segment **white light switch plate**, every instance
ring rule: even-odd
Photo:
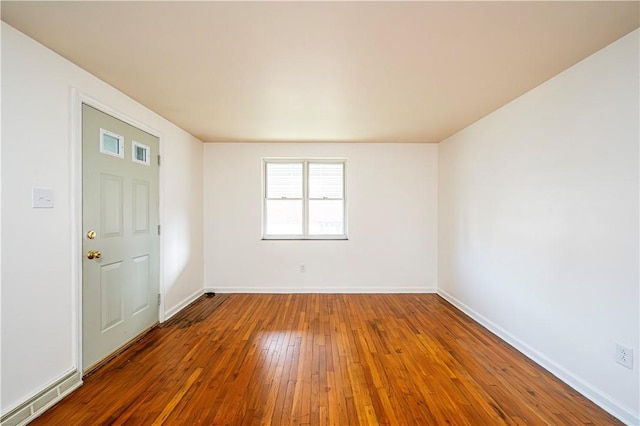
[[[54,193],[53,189],[39,188],[32,188],[32,208],[53,208],[54,206],[53,199]]]

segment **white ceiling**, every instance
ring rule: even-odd
[[[176,2],[2,1],[2,19],[206,142],[292,141],[439,142],[631,31],[640,26],[640,2],[220,2]]]

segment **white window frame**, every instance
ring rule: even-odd
[[[348,240],[347,201],[347,167],[345,158],[262,158],[262,240]],[[302,222],[303,226],[303,233],[291,235],[274,235],[266,234],[267,222],[267,187],[267,163],[302,163],[303,167],[303,194],[302,199],[303,203],[302,212],[303,218]],[[309,163],[328,164],[343,164],[343,192],[342,196],[343,206],[343,234],[321,235],[310,235],[309,232],[309,187]]]
[[[132,162],[145,165],[150,167],[151,149],[148,145],[146,145],[141,143],[134,140],[132,140]],[[137,159],[136,152],[136,148],[142,148],[146,153],[145,161],[140,161],[142,160]]]
[[[100,128],[100,152],[107,155],[113,156],[119,158],[124,159],[124,137],[120,135],[102,128]],[[118,140],[118,153],[115,153],[106,149],[104,145],[104,136],[106,135]]]

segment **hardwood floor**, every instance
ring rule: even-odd
[[[581,424],[613,425],[622,424],[434,294],[385,294],[363,295],[324,294],[234,294],[202,298],[150,333],[85,380],[85,385],[36,420],[31,425],[247,425],[251,424],[418,425],[483,425],[526,424],[576,425]]]

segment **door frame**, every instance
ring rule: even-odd
[[[85,104],[159,138],[159,155],[163,154],[164,137],[161,132],[104,103],[80,91],[76,88],[71,88],[71,139],[70,143],[71,205],[71,234],[72,302],[73,313],[72,318],[72,359],[76,369],[80,374],[80,378],[84,375],[82,357],[83,348],[82,329],[83,316],[82,303],[82,255],[83,232],[82,225],[82,208],[83,204],[82,189],[82,105]],[[161,299],[158,311],[158,322],[164,322],[165,316],[164,309],[165,297],[163,252],[164,254],[164,240],[162,232],[159,237],[159,260],[158,283]],[[158,168],[159,224],[163,223],[164,216],[163,201],[163,167]]]

